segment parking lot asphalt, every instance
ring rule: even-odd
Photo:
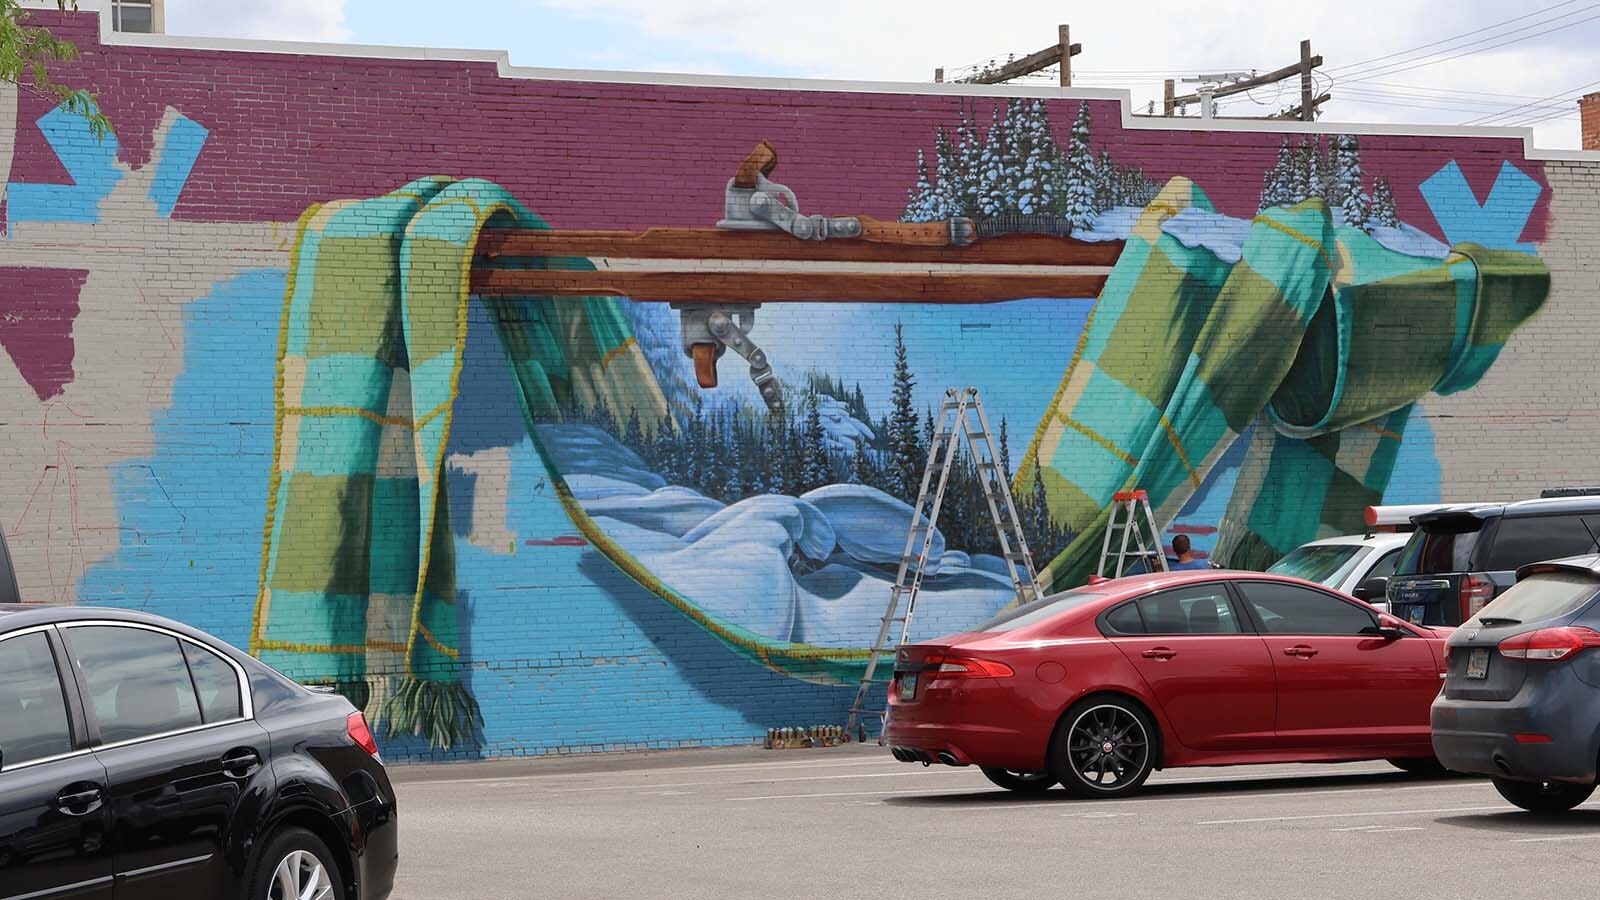
[[[1509,898],[1587,895],[1600,877],[1600,796],[1568,816],[1544,821],[1509,807],[1486,780],[1411,777],[1382,763],[1187,769],[1155,774],[1142,795],[1122,801],[1080,801],[1059,790],[1027,798],[993,788],[977,770],[897,763],[881,748],[869,745],[809,750],[715,750],[394,769],[402,826],[402,858],[395,900],[451,898],[689,898],[862,897],[973,900],[977,898],[1341,898]]]

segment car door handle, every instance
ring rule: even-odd
[[[1178,652],[1165,647],[1158,647],[1143,651],[1142,656],[1147,659],[1168,660],[1176,656]]]
[[[257,751],[247,748],[231,750],[221,758],[221,766],[225,774],[231,777],[240,779],[248,777],[261,767],[261,757]]]
[[[102,791],[99,787],[87,785],[71,785],[56,796],[55,801],[58,810],[66,815],[76,817],[86,816],[101,808],[103,797]]]
[[[1284,648],[1283,653],[1288,656],[1306,658],[1314,657],[1319,651],[1312,647],[1304,645],[1298,645],[1292,647]]]

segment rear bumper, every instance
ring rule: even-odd
[[[1595,783],[1597,755],[1596,735],[1600,725],[1591,703],[1555,703],[1546,692],[1525,690],[1506,702],[1439,698],[1433,704],[1431,716],[1433,749],[1440,762],[1450,771],[1528,781],[1543,780]],[[1517,741],[1516,734],[1548,736],[1549,742],[1527,743]]]
[[[923,699],[911,703],[891,702],[885,741],[902,761],[997,767],[1020,771],[1042,771],[1047,768],[1046,749],[1053,721],[1034,722],[1019,705],[999,700],[1007,689],[996,684],[948,689],[932,689]]]
[[[903,761],[939,763],[962,766],[973,765],[997,767],[1021,771],[1041,771],[1046,768],[1043,741],[1029,739],[1022,730],[981,726],[916,723],[897,723],[892,713],[885,741],[893,749],[906,751],[895,756]]]
[[[359,900],[385,900],[392,894],[398,866],[399,840],[396,803],[393,798],[393,787],[385,783],[383,793],[352,808],[345,813],[352,835],[360,835],[354,859],[357,868]]]

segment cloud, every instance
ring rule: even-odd
[[[167,33],[184,35],[323,42],[349,41],[353,36],[346,24],[346,0],[252,0],[248,2],[220,2],[216,0],[167,0]]]

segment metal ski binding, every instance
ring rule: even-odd
[[[752,231],[781,230],[799,239],[814,240],[860,237],[862,233],[862,223],[858,217],[827,217],[820,215],[805,216],[800,213],[798,200],[794,192],[786,186],[769,180],[767,176],[775,169],[778,161],[777,153],[769,142],[763,140],[745,159],[725,188],[725,217],[716,224],[719,229]]]

